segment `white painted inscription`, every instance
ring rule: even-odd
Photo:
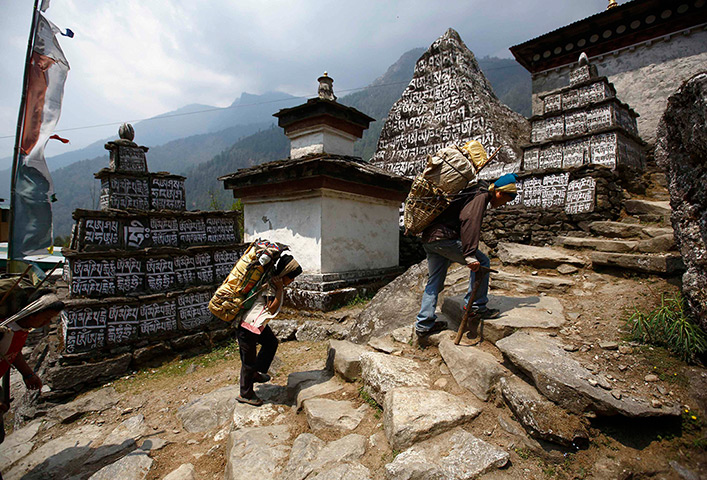
[[[589,213],[594,211],[596,182],[592,177],[587,177],[571,181],[567,184],[567,192],[565,206],[565,212],[568,214],[574,214]]]
[[[542,207],[546,209],[559,206],[564,206],[569,178],[569,173],[561,173],[559,174],[547,175],[543,177],[542,194]]]

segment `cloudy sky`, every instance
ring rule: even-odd
[[[467,45],[477,56],[510,56],[509,47],[606,9],[607,0],[443,0],[433,1],[343,0],[53,0],[45,15],[61,28],[73,29],[75,38],[59,38],[71,68],[65,89],[63,112],[57,130],[73,142],[68,147],[51,141],[46,155],[58,154],[115,134],[117,126],[89,127],[144,119],[193,103],[223,107],[229,105],[243,92],[258,94],[270,91],[281,91],[300,96],[313,96],[316,92],[316,79],[325,69],[335,80],[335,92],[340,93],[365,86],[381,74],[405,52],[416,47],[427,47],[450,26],[458,31]],[[0,0],[0,158],[12,155],[26,48],[33,0]]]

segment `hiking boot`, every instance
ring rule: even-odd
[[[472,314],[479,317],[482,320],[488,319],[492,319],[496,318],[500,316],[500,309],[486,308],[482,310],[472,309]]]
[[[260,372],[256,372],[256,373],[253,378],[254,383],[266,383],[270,381],[271,380],[271,376],[269,374]]]
[[[262,399],[261,399],[255,395],[251,397],[244,397],[240,395],[236,397],[236,399],[239,403],[243,403],[255,406],[261,406],[263,403]]]
[[[447,321],[435,321],[432,327],[428,330],[422,331],[416,329],[415,332],[418,337],[425,337],[435,333],[437,333],[447,329]]]

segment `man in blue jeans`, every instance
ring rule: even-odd
[[[477,271],[481,266],[489,267],[490,263],[489,258],[478,250],[483,217],[488,205],[496,208],[514,199],[516,195],[516,184],[517,178],[515,174],[506,174],[490,185],[485,182],[481,182],[461,192],[445,211],[440,214],[435,221],[422,232],[423,247],[427,253],[428,267],[428,280],[423,294],[420,311],[416,319],[415,330],[419,338],[443,330],[447,327],[446,322],[438,321],[435,313],[439,292],[443,289],[448,267],[452,261],[466,266],[471,270],[468,289],[464,301],[464,306],[468,304]],[[493,318],[499,314],[499,310],[487,308],[489,278],[486,274],[470,307],[483,318]]]

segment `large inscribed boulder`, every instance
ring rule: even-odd
[[[707,330],[707,132],[704,127],[707,120],[707,72],[702,72],[684,83],[676,93],[669,98],[667,107],[658,128],[655,155],[657,163],[666,171],[672,211],[671,218],[676,242],[685,264],[686,270],[682,277],[683,293],[690,307],[703,329]]]
[[[482,171],[482,178],[498,178],[501,174],[519,170],[522,154],[519,146],[528,141],[530,130],[529,124],[524,118],[501,103],[480,68],[473,54],[466,46],[456,31],[450,28],[428,48],[416,64],[412,80],[400,98],[390,110],[379,139],[377,150],[372,161],[385,169],[411,177],[421,172],[426,163],[426,156],[450,145],[461,145],[472,140],[479,140],[489,155],[497,149],[501,148],[497,158]]]

